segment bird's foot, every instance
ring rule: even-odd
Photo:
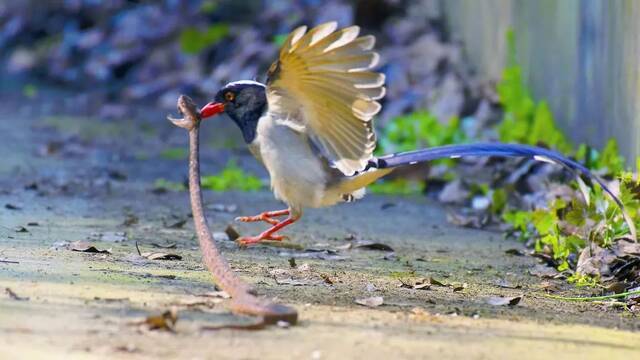
[[[251,237],[241,237],[235,240],[242,246],[246,246],[251,244],[255,244],[265,240],[281,241],[288,237],[281,235],[276,235],[275,233],[285,227],[293,223],[299,219],[300,215],[297,214],[293,216],[290,216],[286,219],[280,222],[276,222],[271,228],[261,233],[260,235]],[[271,214],[278,214],[272,216],[284,215],[284,211],[285,212],[289,213],[289,209],[276,212],[271,212]],[[257,216],[259,219],[254,221],[264,220],[260,217],[265,213]]]
[[[272,211],[262,212],[261,214],[253,216],[243,216],[234,218],[236,221],[245,222],[254,222],[263,221],[268,223],[274,226],[280,223],[272,217],[289,215],[289,209],[284,210]]]
[[[283,235],[277,235],[271,234],[265,235],[264,233],[256,236],[244,236],[237,239],[236,240],[237,243],[242,246],[245,246],[258,243],[264,241],[282,241],[289,238]]]

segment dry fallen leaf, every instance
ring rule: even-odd
[[[377,307],[383,304],[384,300],[382,296],[374,296],[376,297],[372,297],[360,299],[356,299],[355,302],[357,304],[369,307]]]
[[[525,256],[525,254],[522,250],[514,248],[512,248],[505,251],[505,254],[517,256]]]
[[[328,274],[320,274],[319,276],[321,277],[326,284],[333,285],[334,283],[334,282],[330,277]]]
[[[388,245],[382,243],[368,242],[361,242],[363,243],[359,243],[354,246],[355,248],[371,250],[376,250],[383,251],[391,252],[395,251]]]
[[[162,330],[173,331],[176,323],[178,319],[177,314],[177,308],[172,308],[166,311],[159,315],[152,315],[147,317],[142,323],[147,326],[149,330]]]
[[[146,252],[141,254],[141,256],[149,260],[181,260],[182,256],[175,254],[159,252]]]
[[[151,245],[157,248],[170,249],[174,249],[178,246],[177,245],[176,243],[158,244],[160,243],[151,243]]]
[[[440,286],[447,286],[449,285],[445,283],[435,279],[431,277],[429,278],[429,282],[431,285]]]
[[[431,283],[429,278],[423,278],[415,281],[413,286],[409,287],[418,290],[428,290],[430,289],[432,284]]]
[[[72,251],[81,252],[92,253],[111,254],[111,250],[110,249],[102,250],[98,249],[97,247],[90,243],[85,241],[77,241],[68,245],[70,250]]]
[[[165,227],[171,229],[179,229],[183,228],[186,223],[187,223],[187,219],[180,219],[172,222],[163,221]]]
[[[5,291],[9,297],[13,300],[20,301],[25,301],[29,300],[29,297],[23,297],[16,294],[13,290],[6,286]]]
[[[129,325],[139,326],[141,329],[152,330],[159,330],[174,331],[175,325],[178,319],[178,311],[176,307],[172,307],[171,309],[167,310],[160,314],[154,315],[150,315],[145,318],[129,322]]]
[[[627,286],[627,283],[619,281],[617,281],[608,285],[606,289],[607,291],[612,293],[617,294],[621,293],[625,291]]]
[[[522,296],[510,297],[499,297],[495,296],[497,297],[491,297],[487,299],[487,303],[494,306],[514,306],[518,304],[522,298]]]
[[[240,234],[236,231],[234,227],[230,225],[228,225],[225,229],[224,233],[225,232],[231,241],[234,241],[240,237]]]
[[[467,288],[468,286],[468,284],[466,283],[461,283],[463,284],[457,283],[455,284],[451,284],[452,288],[452,289],[454,292],[458,292],[463,290]]]

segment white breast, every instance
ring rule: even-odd
[[[258,121],[256,138],[250,145],[251,150],[263,163],[269,172],[271,180],[271,186],[276,197],[283,201],[296,210],[301,210],[305,207],[318,207],[325,204],[327,200],[323,199],[328,178],[325,167],[320,159],[310,146],[303,129],[295,129],[286,121],[275,119],[268,113]]]

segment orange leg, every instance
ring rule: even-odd
[[[241,237],[236,240],[239,244],[245,246],[251,244],[258,243],[264,240],[272,240],[279,241],[283,240],[286,236],[279,235],[275,235],[274,233],[291,224],[297,221],[300,217],[300,215],[290,215],[288,218],[274,225],[270,228],[257,236],[247,237]]]
[[[283,210],[272,211],[262,212],[261,214],[254,216],[246,216],[238,217],[234,220],[244,222],[254,222],[263,221],[275,226],[280,222],[272,218],[275,217],[289,215],[291,210],[285,209]]]

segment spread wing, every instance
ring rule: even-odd
[[[335,31],[338,26],[334,21],[317,26],[308,32],[304,26],[296,29],[287,37],[279,55],[279,59],[270,67],[267,91],[269,110],[303,127],[313,141],[328,159],[332,161],[340,171],[348,175],[363,169],[372,155],[376,141],[371,119],[380,111],[381,105],[376,101],[385,95],[384,75],[370,70],[378,63],[379,55],[371,50],[375,43],[375,36],[366,36],[358,37],[360,27],[354,26]]]

